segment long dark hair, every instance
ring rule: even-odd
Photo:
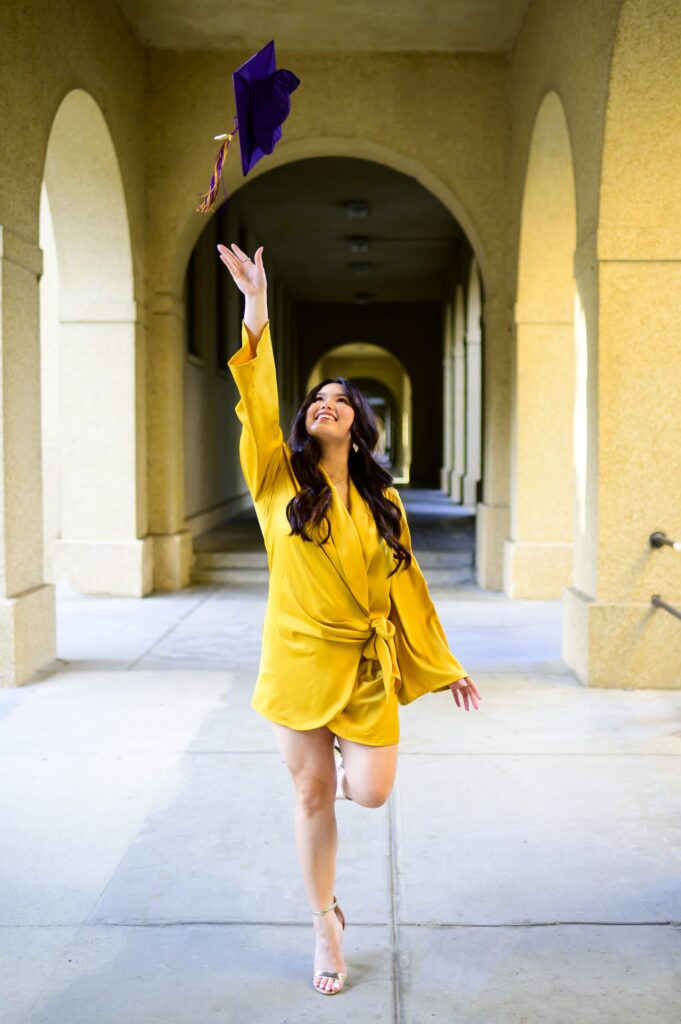
[[[286,513],[291,529],[290,535],[300,535],[305,542],[314,540],[308,535],[306,527],[319,528],[324,520],[328,531],[320,543],[326,543],[330,537],[331,527],[327,514],[332,498],[331,488],[325,479],[319,466],[322,450],[316,438],[309,434],[305,425],[307,410],[314,401],[320,389],[329,383],[341,383],[355,414],[351,429],[351,442],[348,465],[349,474],[358,491],[369,505],[379,533],[394,552],[396,564],[388,576],[392,576],[403,563],[407,569],[411,564],[411,553],[400,541],[401,508],[382,493],[384,488],[392,485],[393,478],[373,457],[379,438],[379,432],[372,407],[360,389],[343,376],[323,380],[309,392],[295,416],[287,442],[292,452],[291,465],[301,488],[287,504]],[[356,453],[352,445],[353,441],[358,447]]]

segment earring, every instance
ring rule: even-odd
[[[352,445],[353,448],[356,453],[359,449],[359,445],[358,447],[357,443],[353,442]]]

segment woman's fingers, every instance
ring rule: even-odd
[[[231,243],[232,247],[235,251],[237,256],[240,261],[244,261],[248,259],[247,254],[242,251],[235,243]]]
[[[218,245],[218,250],[219,256],[222,262],[231,270],[233,266],[230,255],[227,251],[224,246]]]
[[[467,677],[454,683],[450,687],[455,701],[458,707],[461,707],[459,695],[463,695],[465,710],[469,711],[469,700],[471,701],[475,709],[478,709],[478,699],[482,699],[475,683],[470,677]]]
[[[218,245],[218,249],[220,256],[225,264],[232,269],[238,269],[239,265],[239,261],[234,256],[224,245]]]
[[[234,252],[222,244],[217,245],[220,258],[230,271],[235,282],[244,295],[250,295],[266,288],[266,280],[262,257],[264,247],[260,246],[256,251],[253,260],[246,256],[236,243],[230,243]]]
[[[223,245],[217,244],[220,259],[227,267],[230,272],[233,279],[239,289],[245,294],[250,293],[252,286],[246,266],[241,264],[240,260],[236,257]]]
[[[462,682],[466,682],[468,691],[475,695],[478,699],[482,699],[479,691],[476,684],[471,677],[466,676]]]

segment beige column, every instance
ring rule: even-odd
[[[598,233],[584,240],[575,253],[574,268],[579,291],[576,450],[577,486],[574,583],[564,594],[563,656],[586,684],[605,687],[681,689],[681,621],[650,601],[654,593],[681,609],[681,554],[668,547],[656,549],[649,544],[650,533],[663,530],[673,540],[681,540],[681,155],[678,129],[681,95],[678,60],[681,49],[681,6],[656,0],[628,0],[622,6],[612,62],[602,157]]]
[[[453,419],[452,396],[452,338],[453,326],[452,303],[445,303],[445,310],[443,341],[442,383],[443,393],[443,460],[440,475],[440,486],[442,491],[449,494],[453,452]]]
[[[509,468],[510,401],[509,390],[510,367],[509,322],[509,298],[505,291],[492,287],[485,290],[485,344],[484,348],[485,402],[483,409],[483,498],[477,505],[476,522],[476,574],[479,585],[484,589],[501,591],[503,584],[503,564],[504,542],[509,530]],[[497,277],[504,281],[504,275],[500,272]]]
[[[53,545],[55,578],[64,577],[80,593],[142,596],[153,591],[153,543],[146,535],[146,477],[145,330],[134,303],[109,307],[97,298],[90,309],[86,302],[60,309],[59,352],[59,398],[61,509],[61,537]]]
[[[573,266],[576,233],[574,187],[569,134],[561,102],[555,93],[546,95],[535,122],[529,156],[523,200],[518,261],[518,279],[512,371],[512,439],[511,512],[510,535],[505,544],[504,589],[511,598],[557,600],[572,579],[574,480],[573,428],[575,387],[575,341],[573,324],[575,293]]]
[[[192,536],[185,526],[184,445],[184,325],[185,309],[181,296],[168,293],[155,293],[151,309],[147,367],[148,521],[154,547],[154,591],[169,591],[180,589],[189,583],[193,553]]]
[[[0,686],[19,686],[55,657],[56,643],[54,586],[43,582],[42,495],[41,466],[39,297],[38,280],[43,268],[40,248],[5,227],[0,226],[0,472]]]
[[[681,689],[681,621],[651,604],[651,595],[659,594],[669,603],[681,609],[681,555],[669,548],[652,549],[648,538],[655,529],[665,531],[673,540],[681,540],[681,417],[675,396],[681,395],[681,363],[678,340],[681,334],[681,260],[639,261],[602,258],[597,262],[584,251],[576,253],[577,278],[583,309],[583,330],[588,343],[588,355],[584,360],[585,425],[579,468],[575,531],[576,550],[574,583],[564,594],[563,657],[583,681],[592,686]]]
[[[514,388],[514,430],[511,515],[511,536],[505,543],[504,589],[511,598],[553,600],[559,599],[572,578],[573,538],[574,470],[572,443],[575,368],[574,335],[572,318],[563,323],[544,321],[541,311],[517,307]]]
[[[460,284],[456,290],[455,298],[454,317],[452,373],[453,437],[453,461],[450,482],[450,494],[455,502],[461,503],[463,496],[463,482],[466,464],[466,375],[465,352],[465,302],[463,290]]]
[[[482,308],[480,280],[477,266],[474,261],[471,268],[468,290],[465,345],[466,356],[466,470],[463,482],[463,504],[476,506],[478,499],[478,485],[481,479],[481,427],[482,423],[481,402],[482,343],[481,326]]]

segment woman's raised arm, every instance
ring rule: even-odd
[[[245,305],[244,322],[249,333],[249,337],[255,353],[264,326],[268,319],[267,294],[267,282],[262,260],[263,246],[259,247],[255,253],[255,262],[250,259],[236,244],[232,243],[233,252],[221,244],[216,245],[221,259],[228,268],[237,286],[245,297]]]
[[[233,243],[233,252],[221,245],[217,246],[221,260],[228,268],[236,284],[245,296],[246,306],[242,329],[242,347],[227,361],[238,388],[240,399],[235,409],[243,427],[239,445],[240,462],[246,482],[255,502],[262,499],[267,506],[281,460],[284,441],[280,425],[276,372],[267,309],[266,281],[262,260],[262,246],[257,250],[254,263]]]

